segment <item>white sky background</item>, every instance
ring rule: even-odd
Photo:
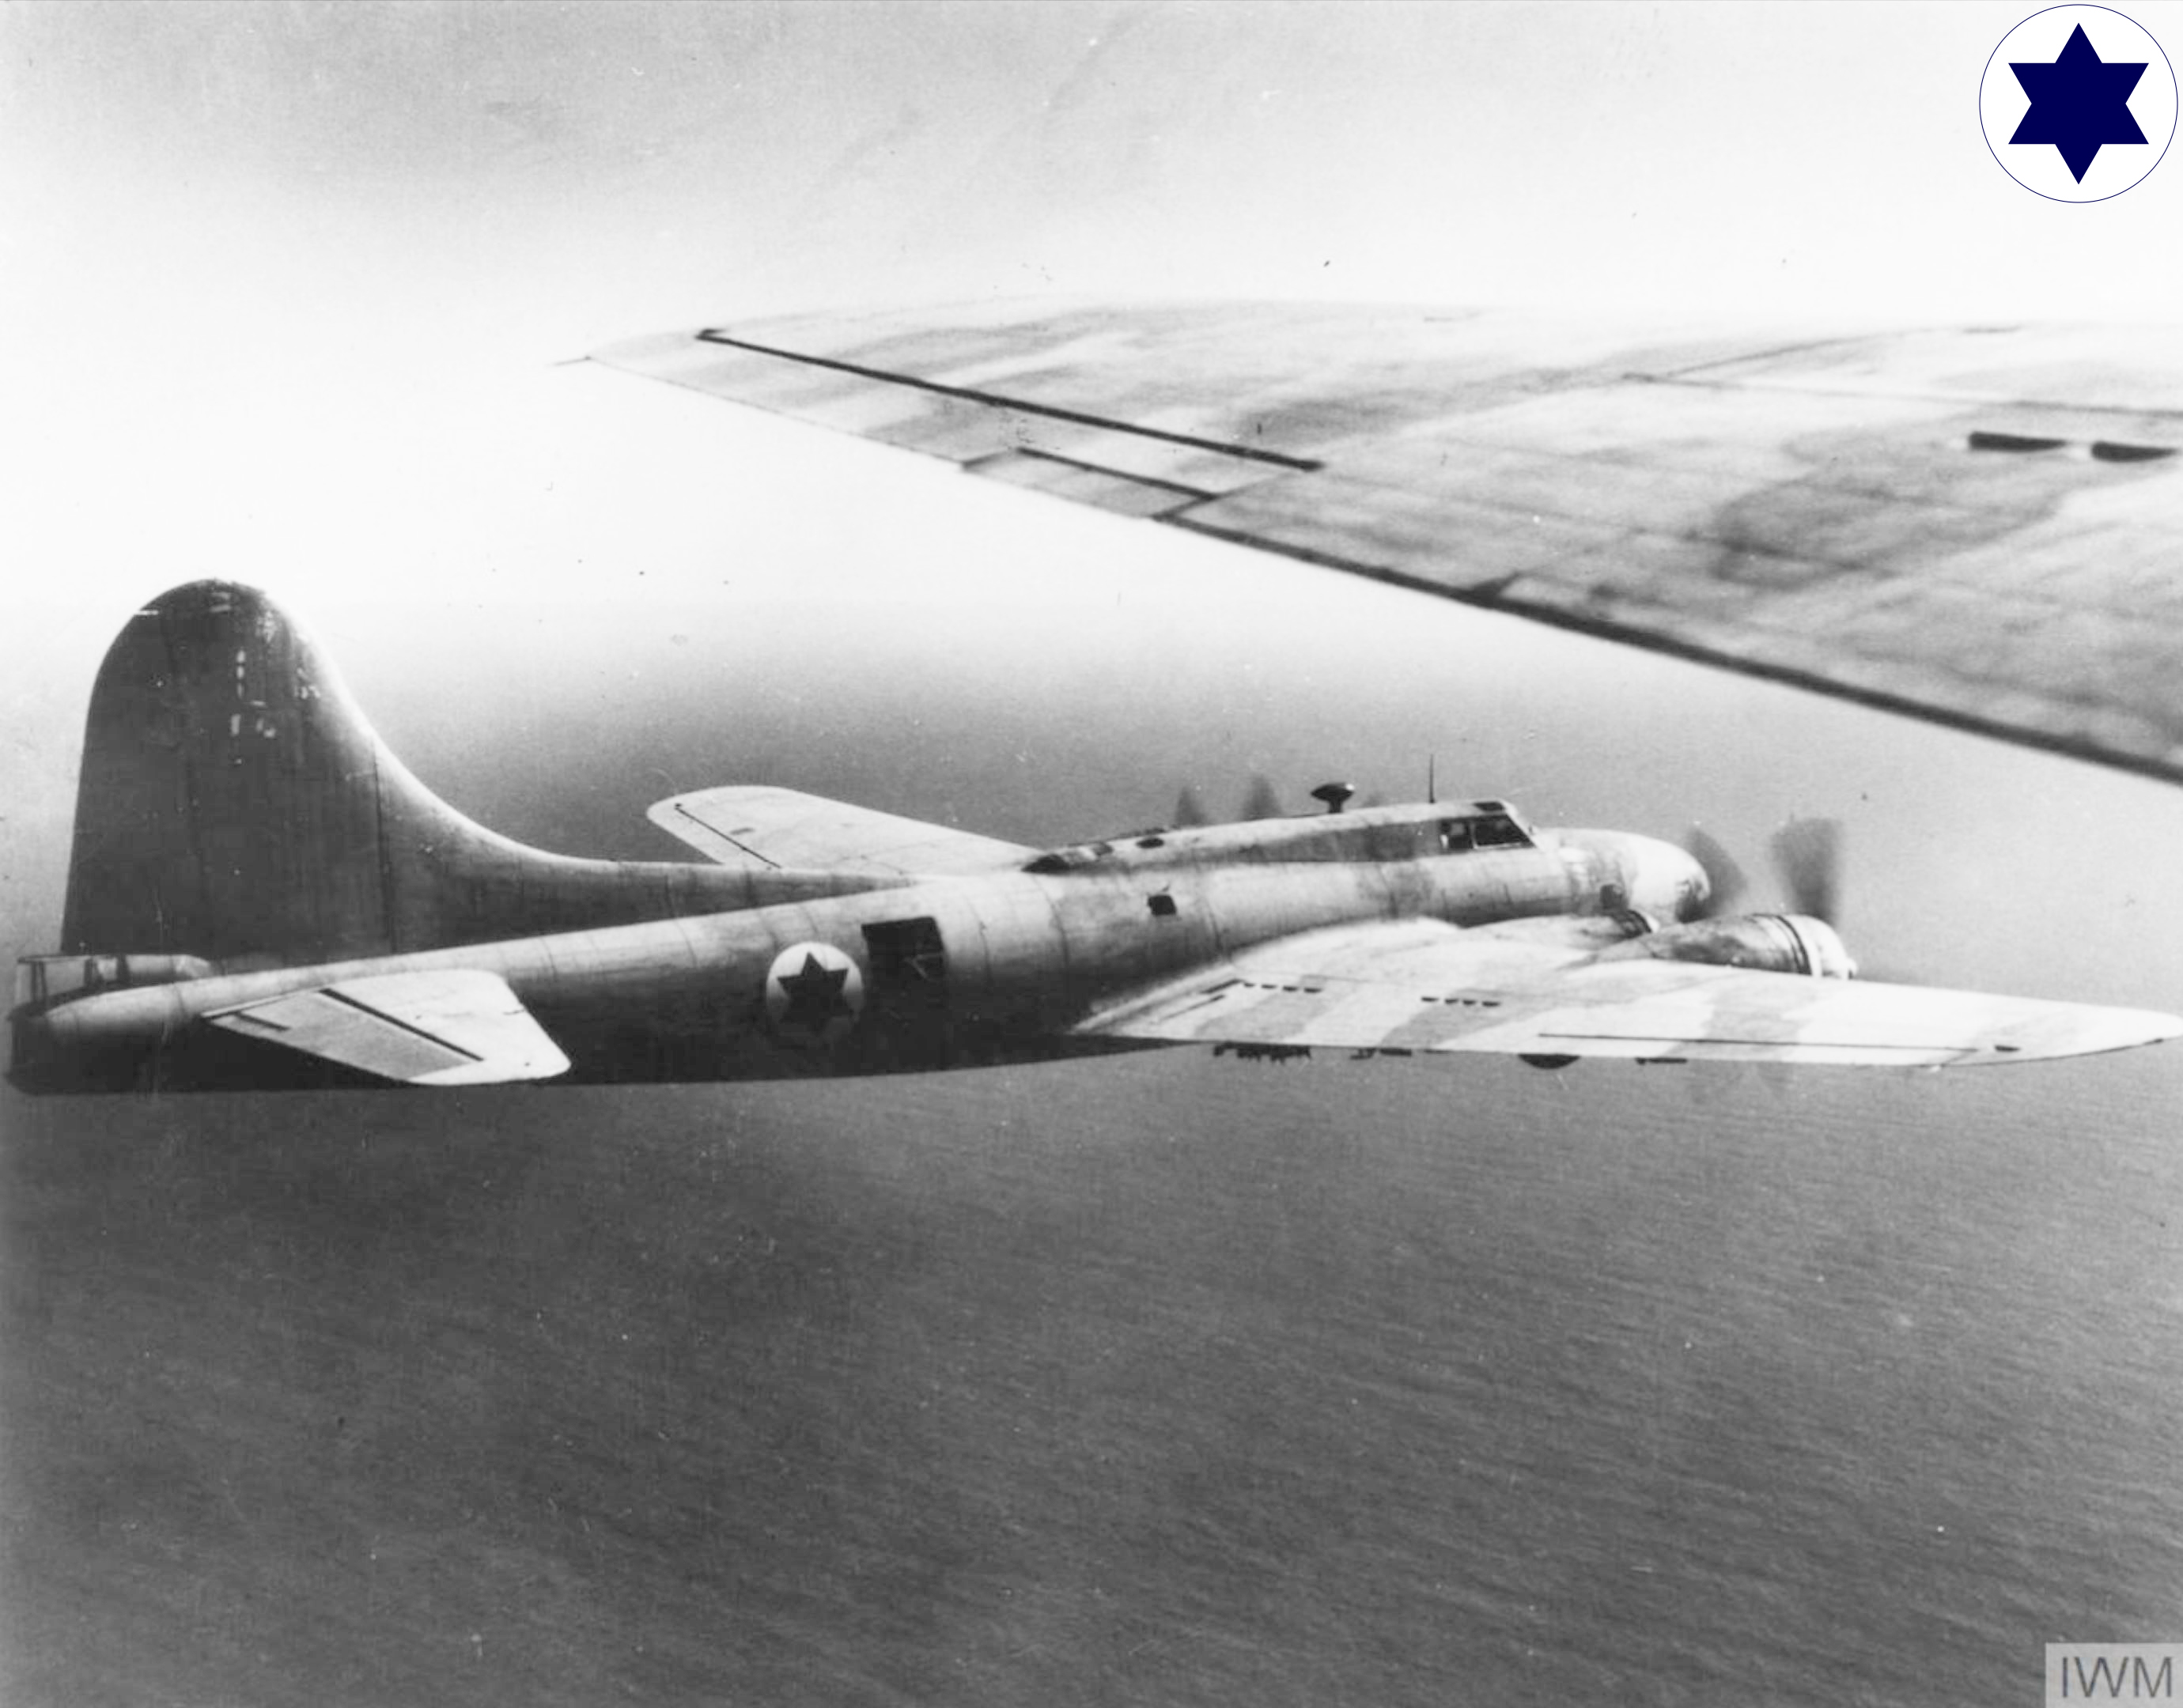
[[[1,912],[33,937],[55,923],[81,709],[98,654],[136,601],[175,581],[216,573],[268,585],[314,618],[381,726],[428,778],[432,740],[460,749],[400,688],[558,739],[551,714],[607,713],[677,646],[750,663],[751,693],[794,697],[758,664],[788,653],[840,688],[800,710],[842,730],[900,714],[906,676],[989,674],[994,718],[1030,680],[1125,700],[1132,681],[1194,668],[1209,706],[1317,646],[1360,646],[1401,679],[1485,631],[1505,656],[1569,641],[1464,613],[965,481],[934,465],[607,373],[552,364],[620,337],[775,310],[1031,294],[1359,298],[1850,320],[2170,318],[2183,271],[2183,159],[2112,202],[2067,207],[2032,197],[1996,167],[1976,124],[1986,56],[2029,7],[1140,5],[12,4],[0,8],[0,441],[16,646],[0,688]],[[1631,655],[1597,667],[1603,691],[1654,696],[1650,829],[1697,816],[1846,806],[1756,786],[1803,766],[1754,685]],[[1544,810],[1624,805],[1564,781],[1520,717],[1457,757]],[[1864,779],[1898,797],[1947,790],[1909,758],[1867,752]],[[2130,15],[2183,47],[2183,6],[2140,5]],[[1708,718],[1738,721],[1740,748],[1707,745]],[[551,794],[550,754],[510,761]],[[1230,735],[1220,762],[1273,763]]]
[[[552,377],[546,364],[634,333],[778,309],[1018,294],[1335,297],[1841,318],[2156,317],[2174,312],[2183,169],[2091,208],[2041,203],[1997,169],[1976,126],[1976,83],[1992,45],[2022,14],[2014,7],[879,6],[11,4],[0,12],[8,447],[42,576],[162,578],[222,566],[303,574],[353,546],[382,578],[414,569],[436,587],[506,535],[497,503],[535,479],[598,388]],[[2139,8],[2156,34],[2182,8]],[[396,515],[369,491],[416,494]]]

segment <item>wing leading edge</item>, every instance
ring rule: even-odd
[[[603,363],[950,460],[984,476],[1269,551],[2183,781],[2183,605],[2172,584],[2183,541],[2183,331],[1975,326],[1791,339],[1619,332],[1500,314],[1277,304],[1075,308],[1031,304],[773,321],[646,340],[601,352]]]
[[[2183,1018],[2165,1014],[1653,960],[1597,961],[1586,952],[1420,920],[1338,928],[1265,945],[1106,1008],[1076,1029],[1082,1036],[1278,1049],[1330,1047],[1412,1053],[1486,1052],[1549,1058],[1587,1056],[1916,1067],[1984,1065],[2120,1050],[2183,1035]]]

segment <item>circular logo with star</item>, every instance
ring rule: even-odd
[[[799,1045],[834,1045],[854,1026],[864,1003],[864,980],[856,962],[842,951],[827,944],[813,942],[796,945],[778,954],[768,970],[764,995],[766,1012],[775,1034],[786,1041]]]
[[[2074,4],[2050,8],[2025,19],[2003,38],[1989,59],[1980,86],[1980,121],[1993,156],[2019,184],[2050,200],[2090,202],[2108,199],[2137,185],[2160,162],[2175,135],[2178,108],[2176,76],[2164,53],[2147,31],[2123,13],[2099,5]]]

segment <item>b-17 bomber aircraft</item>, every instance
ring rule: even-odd
[[[1986,1064],[2118,1050],[2183,1034],[2175,1016],[1864,982],[1832,927],[1808,915],[1720,913],[1706,861],[1669,843],[1622,832],[1537,828],[1503,801],[1438,801],[1345,812],[1342,787],[1319,790],[1330,811],[1296,818],[1142,832],[1041,850],[768,786],[713,788],[659,802],[652,820],[706,855],[707,863],[603,862],[525,848],[469,822],[426,790],[376,739],[316,646],[261,593],[204,580],[170,591],[136,613],[108,654],[92,694],[60,951],[20,962],[10,1079],[33,1093],[692,1080],[919,1070],[1190,1042],[1273,1057],[1322,1049],[1403,1056],[1490,1051],[1556,1067],[1585,1056],[1908,1066]]]

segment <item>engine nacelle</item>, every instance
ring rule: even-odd
[[[1814,917],[1793,914],[1753,914],[1678,923],[1630,940],[1601,951],[1598,960],[1651,958],[1685,961],[1825,978],[1849,979],[1857,976],[1856,962],[1833,928]]]

